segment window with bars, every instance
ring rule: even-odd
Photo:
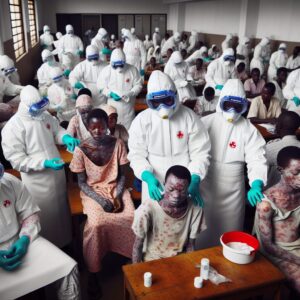
[[[28,6],[29,24],[29,30],[30,34],[31,46],[34,46],[37,42],[37,34],[36,19],[35,4],[35,0],[28,0]]]
[[[10,8],[11,25],[12,29],[13,44],[16,60],[20,57],[26,52],[25,47],[24,25],[22,15],[22,8],[21,1],[23,0],[9,0]]]

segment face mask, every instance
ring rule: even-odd
[[[225,60],[224,65],[228,66],[232,63],[230,61],[226,61]]]
[[[173,114],[174,114],[175,110],[172,108],[166,109],[168,108],[163,107],[161,108],[157,111],[157,112],[159,116],[163,119],[170,119]]]
[[[228,112],[222,111],[222,114],[226,121],[230,123],[234,123],[235,122],[239,119],[241,115],[234,112]]]
[[[75,31],[70,30],[70,32],[69,30],[67,34],[70,34],[68,35],[73,36],[74,32]]]
[[[281,48],[279,50],[280,53],[285,53],[285,50],[287,49]]]

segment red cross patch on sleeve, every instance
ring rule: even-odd
[[[233,148],[233,149],[237,147],[236,142],[234,141],[232,141],[229,143],[229,147]]]
[[[11,201],[9,200],[4,200],[3,203],[4,208],[5,207],[9,207],[11,205]]]
[[[183,132],[182,131],[178,131],[177,135],[178,139],[182,139],[184,136]]]

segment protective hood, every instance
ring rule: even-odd
[[[107,29],[101,28],[98,30],[97,37],[98,38],[101,40],[106,37],[108,36],[108,32],[105,30]]]
[[[62,33],[61,32],[57,32],[56,35],[57,40],[58,40],[62,37]]]
[[[220,58],[220,59],[222,63],[226,63],[225,61],[226,57],[234,57],[234,50],[231,48],[227,48],[222,54]]]
[[[50,77],[54,83],[57,83],[63,80],[64,78],[64,74],[63,70],[59,67],[52,67],[54,68],[50,68],[50,72],[49,72]]]
[[[22,90],[20,94],[20,98],[21,102],[22,103],[28,107],[29,107],[34,104],[38,103],[41,99],[41,97],[38,90],[33,86],[29,85],[26,85]]]
[[[87,45],[86,52],[86,59],[90,59],[97,58],[97,56],[99,60],[99,52],[97,48],[98,47],[92,46],[94,45],[89,45],[88,47]]]
[[[282,50],[281,49],[285,51],[286,51],[287,45],[285,43],[281,43],[278,48],[278,50]]]
[[[115,35],[113,33],[110,38],[112,39],[110,40],[114,40],[115,39]]]
[[[44,33],[48,31],[50,32],[50,27],[48,25],[44,25],[43,27],[43,31]]]
[[[151,94],[153,94],[161,92],[170,92],[174,94],[176,94],[176,88],[174,83],[170,77],[166,74],[160,71],[156,70],[154,71],[153,71],[148,81],[147,90],[147,96],[148,102],[151,97]],[[180,105],[178,100],[178,96],[176,95],[174,101],[175,99],[175,103],[172,108],[166,109],[167,108],[162,108],[158,110],[153,110],[160,118],[167,119],[172,117],[178,109]]]
[[[93,105],[93,101],[91,97],[87,95],[83,94],[77,97],[76,102],[75,107],[77,108],[82,107],[91,106]]]
[[[16,71],[13,60],[11,59],[6,55],[1,55],[0,58],[0,71],[1,71],[3,75],[8,75],[15,71]]]
[[[160,31],[158,27],[156,27],[155,30],[156,33],[159,33]]]
[[[191,33],[192,36],[197,36],[197,31],[196,30],[192,30]]]
[[[66,32],[67,34],[71,32],[73,33],[74,31],[73,26],[69,24],[67,26],[66,24],[65,30],[66,28]]]
[[[174,51],[171,56],[170,59],[170,61],[174,64],[178,64],[182,62],[183,60],[181,53],[178,51]]]
[[[110,61],[111,65],[116,62],[121,61],[122,61],[126,62],[126,58],[124,53],[122,49],[118,48],[117,48],[113,50],[111,56]]]
[[[44,63],[49,57],[53,57],[53,56],[52,52],[47,49],[44,49],[41,54],[42,60]]]
[[[233,36],[233,35],[229,33],[228,35],[227,33],[225,40],[228,41],[232,40]]]
[[[135,34],[136,29],[133,27],[130,29],[130,32],[133,34]]]
[[[208,52],[208,50],[206,46],[202,46],[199,50],[200,55],[202,56],[203,54]]]
[[[148,41],[149,41],[149,35],[145,35],[145,40]]]
[[[270,40],[266,37],[264,37],[260,42],[261,46],[265,46],[269,44]]]
[[[130,30],[126,29],[124,29],[123,31],[122,29],[122,33],[124,37],[125,39],[126,37],[129,41],[133,41],[134,39],[134,37]]]
[[[247,37],[242,37],[240,41],[241,44],[244,45],[248,44],[250,41],[251,40]]]
[[[179,32],[175,32],[173,36],[174,37],[174,41],[176,42],[180,42],[181,38],[181,34]]]

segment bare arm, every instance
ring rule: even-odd
[[[195,239],[193,239],[189,238],[186,249],[186,252],[191,252],[195,250]]]
[[[133,247],[132,257],[132,261],[133,263],[137,263],[142,262],[143,258],[143,248],[144,238],[139,238],[141,237],[136,236],[135,241]]]
[[[249,118],[252,124],[268,123],[272,124],[276,124],[277,120],[277,118],[259,119],[261,118],[252,117],[250,118]]]
[[[297,256],[277,246],[274,242],[274,236],[272,220],[273,212],[271,206],[268,202],[264,201],[259,203],[257,207],[259,220],[259,230],[263,246],[267,252],[276,257],[289,261],[298,265],[300,265],[300,257]]]
[[[251,99],[257,97],[261,95],[261,93],[254,93],[254,94],[250,92],[252,91],[245,91],[246,95],[247,98]]]
[[[105,212],[109,212],[113,211],[114,208],[112,203],[109,200],[102,197],[98,194],[86,183],[87,179],[86,173],[84,172],[80,173],[78,173],[78,184],[81,191],[89,197],[94,200],[100,205],[101,205]]]

